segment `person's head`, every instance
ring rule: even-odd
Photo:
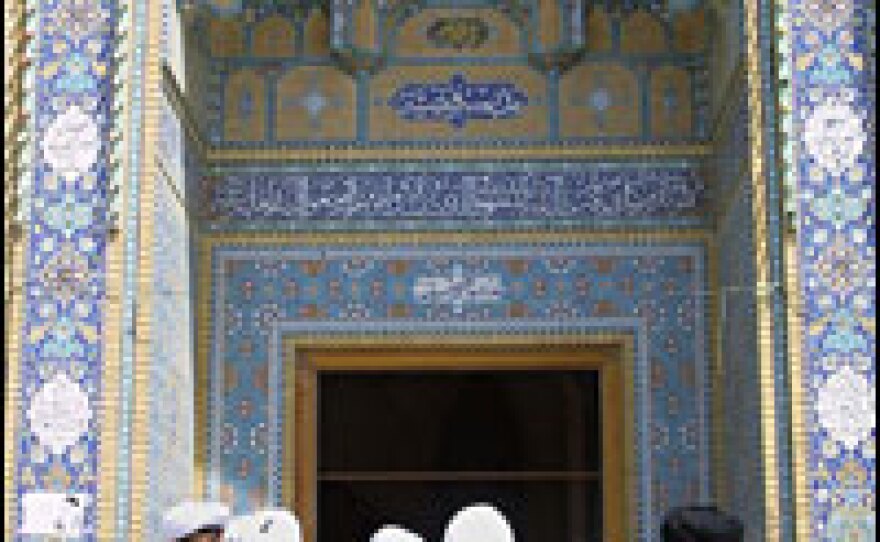
[[[177,542],[223,542],[225,529],[221,526],[207,526],[194,532],[177,539]]]
[[[370,538],[370,542],[423,542],[423,538],[407,530],[397,526],[385,526],[379,530]]]
[[[225,528],[230,516],[229,508],[221,503],[187,501],[181,503],[167,511],[163,518],[163,539],[169,542],[217,542],[222,541]]]
[[[492,506],[485,504],[477,504],[463,509],[454,516],[447,527],[444,536],[444,542],[514,542],[514,531],[502,513]]]

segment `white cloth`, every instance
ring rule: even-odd
[[[454,516],[446,528],[444,536],[444,542],[514,542],[514,536],[513,529],[501,513],[490,505],[479,504],[463,509]]]
[[[294,515],[284,510],[266,510],[235,518],[229,524],[224,534],[224,540],[231,542],[300,542],[302,538],[300,523]]]
[[[201,529],[214,526],[224,527],[230,518],[230,510],[225,504],[214,502],[203,502],[185,501],[168,510],[163,517],[162,535],[165,540],[175,540],[190,535]]]
[[[370,538],[370,542],[424,542],[424,538],[398,526],[387,526],[382,528],[378,531]]]

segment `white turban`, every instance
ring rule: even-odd
[[[185,501],[168,510],[163,517],[162,526],[162,535],[165,540],[176,540],[195,533],[199,530],[210,527],[217,527],[224,528],[230,516],[230,510],[225,504],[214,502],[203,502]]]
[[[387,526],[382,528],[378,531],[370,538],[370,542],[424,542],[423,538],[405,529],[395,526]]]
[[[447,526],[444,536],[444,542],[514,542],[514,536],[513,529],[501,513],[492,506],[480,504],[465,508],[456,514]]]
[[[302,538],[300,523],[295,516],[285,510],[267,510],[236,518],[230,522],[224,534],[224,539],[230,542],[300,542]]]

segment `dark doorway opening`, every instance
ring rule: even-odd
[[[510,521],[520,542],[593,542],[602,540],[602,487],[599,371],[517,371],[459,371],[319,372],[318,539],[322,542],[365,542],[383,525],[396,524],[414,531],[431,541],[442,541],[444,526],[456,511],[469,504],[490,503],[502,511]]]

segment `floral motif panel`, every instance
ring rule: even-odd
[[[26,203],[29,222],[24,238],[26,258],[24,269],[24,323],[21,332],[21,354],[18,364],[20,391],[15,400],[18,407],[15,439],[14,492],[16,499],[14,540],[27,536],[61,535],[82,540],[97,540],[99,453],[103,409],[102,380],[106,290],[105,280],[106,264],[105,244],[111,219],[108,208],[108,148],[105,135],[112,122],[110,78],[118,4],[113,0],[40,0],[27,3],[31,26],[29,93],[33,92],[31,118],[35,151],[28,164],[30,189]]]
[[[802,381],[792,383],[803,395],[803,422],[806,434],[803,450],[806,476],[807,522],[811,541],[873,540],[876,529],[876,300],[875,184],[876,179],[875,134],[875,4],[866,0],[793,0],[780,4],[783,31],[779,42],[783,60],[782,76],[790,79],[790,90],[782,94],[783,111],[790,111],[782,126],[789,139],[785,151],[787,181],[793,198],[790,209],[796,219],[797,275],[801,335],[792,338],[800,344]]]

